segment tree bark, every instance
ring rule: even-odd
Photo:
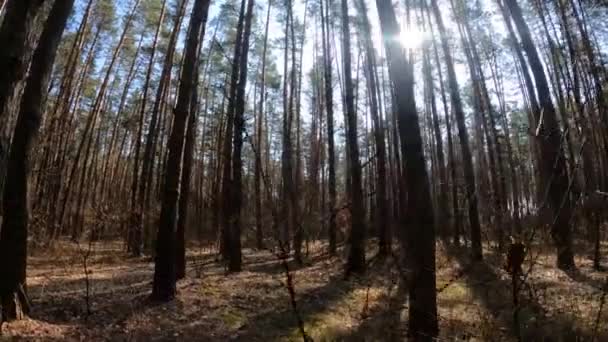
[[[328,236],[329,240],[329,251],[330,255],[336,255],[337,250],[336,231],[336,214],[335,210],[337,193],[336,192],[335,147],[334,139],[333,96],[332,69],[331,54],[329,40],[329,19],[324,10],[324,0],[320,0],[322,26],[324,63],[325,97],[325,102],[327,114],[327,128],[328,150],[328,202],[327,204],[329,212]],[[326,3],[326,8],[330,5]]]
[[[232,248],[232,230],[234,207],[232,202],[234,187],[232,166],[233,139],[235,127],[235,115],[237,92],[238,88],[240,59],[242,46],[242,38],[246,5],[246,0],[241,0],[241,4],[235,39],[235,44],[232,62],[230,78],[230,92],[228,96],[228,106],[226,114],[226,125],[222,155],[223,163],[222,188],[221,225],[221,245],[220,250],[225,261],[230,262],[230,256]]]
[[[522,41],[522,47],[526,53],[535,82],[540,106],[540,110],[534,112],[535,120],[538,124],[537,129],[537,137],[541,155],[540,162],[540,168],[548,205],[552,214],[551,221],[553,221],[551,232],[557,251],[557,267],[567,269],[574,267],[570,221],[572,213],[571,204],[568,197],[569,190],[568,173],[562,148],[561,136],[547,80],[543,66],[531,37],[528,26],[524,20],[520,7],[516,0],[505,0],[507,6]]]
[[[168,157],[163,188],[162,203],[159,226],[157,236],[154,279],[153,284],[152,299],[159,301],[170,301],[175,297],[176,291],[176,225],[178,217],[178,202],[180,195],[180,182],[182,175],[182,158],[184,147],[184,138],[187,120],[190,114],[190,103],[195,85],[194,77],[199,44],[204,34],[204,22],[208,12],[210,0],[196,0],[192,12],[188,36],[185,47],[184,61],[176,106],[174,112],[174,119],[168,146]]]
[[[139,118],[139,122],[135,144],[135,150],[132,181],[131,192],[131,212],[133,219],[131,227],[133,231],[131,241],[129,241],[131,254],[136,257],[140,256],[142,251],[143,243],[142,239],[143,235],[142,218],[144,208],[142,198],[138,197],[138,182],[148,182],[152,180],[140,177],[140,161],[141,139],[143,132],[143,128],[147,106],[149,88],[153,70],[158,40],[164,19],[166,4],[166,0],[163,0],[152,45],[142,92],[142,102],[140,106]]]
[[[36,28],[36,20],[43,7],[45,0],[7,0],[0,30],[0,62],[0,70],[4,70],[0,75],[0,133],[3,133],[6,128],[4,126],[7,121],[6,117],[12,109],[6,107],[14,95],[15,85],[23,79],[27,70],[28,64],[28,49],[30,48],[31,36]]]
[[[409,315],[408,330],[410,338],[417,341],[432,341],[438,332],[436,297],[435,254],[435,230],[431,197],[420,127],[415,105],[413,72],[398,42],[392,38],[400,35],[399,28],[391,2],[387,0],[376,0],[380,22],[389,61],[389,69],[395,92],[395,105],[398,112],[401,150],[406,161],[404,167],[404,176],[408,186],[407,191],[408,202],[402,208],[405,212],[402,216],[402,225],[407,237],[407,249],[411,274],[408,275],[409,283]]]
[[[133,229],[141,231],[144,248],[148,245],[148,237],[150,212],[152,183],[153,179],[154,154],[160,132],[160,124],[159,115],[163,116],[163,102],[166,98],[166,94],[170,84],[171,73],[176,45],[188,0],[181,0],[176,17],[174,21],[165,56],[153,107],[142,158],[141,179],[139,183],[138,203],[142,206],[139,221],[140,226]]]
[[[51,10],[33,57],[22,100],[16,126],[14,131],[7,170],[7,183],[3,195],[4,216],[0,233],[0,273],[3,277],[0,281],[0,305],[2,309],[2,321],[8,321],[20,318],[28,314],[29,306],[26,290],[27,241],[29,217],[28,202],[28,180],[30,157],[42,118],[43,104],[47,95],[49,81],[58,46],[75,0],[57,0]]]
[[[481,230],[479,220],[478,204],[472,158],[469,142],[468,132],[465,124],[464,113],[460,95],[458,82],[450,49],[448,39],[439,8],[436,0],[431,0],[431,5],[439,31],[441,43],[447,67],[448,75],[448,82],[452,106],[455,116],[461,148],[464,170],[469,217],[469,222],[471,231],[472,257],[475,260],[482,260]]]
[[[389,220],[387,189],[386,154],[386,144],[385,139],[384,124],[380,117],[379,98],[377,90],[378,84],[376,68],[376,60],[375,53],[371,36],[371,28],[367,14],[366,3],[362,0],[358,0],[358,4],[361,15],[362,23],[362,29],[366,59],[366,67],[365,74],[367,82],[370,101],[370,108],[374,129],[375,148],[377,161],[376,164],[377,169],[376,182],[376,205],[377,209],[376,218],[376,230],[378,238],[379,251],[380,255],[388,256],[391,246],[391,234]]]
[[[265,81],[266,65],[269,33],[270,13],[271,13],[272,1],[268,1],[268,5],[265,28],[263,48],[261,59],[260,99],[259,101],[256,134],[256,152],[255,159],[254,182],[255,207],[256,223],[256,245],[259,250],[264,246],[263,240],[264,236],[263,232],[262,211],[262,198],[263,198],[261,185],[262,163],[262,127],[264,114],[266,90],[265,85]]]
[[[365,214],[363,202],[361,167],[359,159],[359,151],[357,131],[357,120],[354,103],[354,89],[351,70],[350,31],[348,12],[348,0],[341,0],[342,18],[342,42],[343,64],[345,95],[345,108],[347,116],[347,129],[348,158],[350,166],[351,182],[351,195],[350,202],[351,216],[350,249],[346,269],[347,276],[351,273],[360,273],[364,272],[366,267],[365,252],[365,236],[366,232],[365,221]]]
[[[238,42],[242,45],[239,66],[239,77],[238,86],[236,94],[234,124],[234,148],[232,156],[233,185],[231,219],[232,223],[230,232],[231,238],[231,248],[229,252],[229,269],[232,273],[241,271],[242,258],[241,247],[241,213],[243,204],[242,177],[242,155],[243,137],[245,129],[244,115],[245,107],[245,93],[247,82],[249,45],[253,13],[254,0],[248,0],[243,33],[242,41]]]

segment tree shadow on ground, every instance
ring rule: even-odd
[[[278,305],[282,308],[278,311],[276,307],[269,307],[262,312],[248,319],[247,328],[248,329],[238,334],[238,340],[249,341],[258,340],[262,341],[271,339],[271,336],[277,338],[281,337],[292,336],[295,330],[299,328],[297,314],[307,326],[316,314],[323,313],[331,308],[339,300],[358,287],[366,286],[355,280],[345,281],[342,276],[334,276],[328,283],[321,287],[297,294],[297,308],[295,311],[290,305]],[[286,302],[283,304],[290,304]]]
[[[87,316],[85,278],[76,265],[65,269],[72,273],[50,271],[46,260],[37,260],[36,274],[29,289],[33,305],[32,319],[46,324],[69,327],[65,340],[164,340],[189,340],[222,341],[230,339],[267,341],[266,336],[289,336],[296,323],[285,285],[284,267],[270,252],[256,257],[244,256],[249,262],[241,273],[225,275],[221,264],[212,262],[213,256],[203,255],[188,258],[187,279],[178,283],[178,300],[164,304],[153,304],[149,300],[154,265],[144,260],[125,260],[125,252],[113,251],[119,255],[115,264],[109,265],[105,262],[89,276],[91,313]],[[296,280],[296,291],[298,299],[298,311],[305,320],[332,308],[333,304],[354,289],[365,286],[360,280],[344,281],[339,271],[332,277],[328,276],[329,265],[336,263],[316,253],[311,260],[316,263],[300,270],[290,269]],[[321,277],[311,282],[302,278],[312,274]],[[255,290],[266,292],[261,296],[251,293],[251,286],[255,286]],[[200,277],[194,276],[198,267],[204,268]],[[300,280],[306,282],[304,287],[299,289]]]
[[[519,334],[522,341],[591,341],[597,338],[604,339],[608,336],[594,336],[589,332],[580,328],[576,318],[566,313],[549,313],[532,293],[528,292],[525,284],[520,292],[517,314],[518,325],[515,324],[515,307],[513,303],[511,280],[507,274],[499,273],[498,268],[492,264],[498,264],[499,255],[487,255],[486,261],[482,262],[471,263],[468,251],[460,248],[447,248],[448,254],[465,266],[466,271],[463,278],[474,297],[486,308],[503,330],[509,333],[510,338],[517,339]]]
[[[98,318],[103,316],[109,312],[124,312],[134,306],[134,302],[138,302],[149,293],[151,285],[151,271],[144,272],[122,272],[106,279],[95,279],[94,277],[89,280],[89,305],[91,314],[87,316],[87,305],[86,280],[82,277],[67,280],[59,279],[53,280],[48,284],[29,286],[28,293],[30,294],[33,308],[32,318],[55,324],[73,323],[80,320],[92,320],[99,323]],[[115,313],[110,316],[116,318]]]
[[[283,261],[277,256],[268,253],[268,257],[247,262],[245,266],[250,272],[263,273],[273,275],[284,273]],[[298,263],[291,255],[287,261],[290,271],[298,271],[313,266],[318,263],[334,258],[326,253],[315,253],[301,263]]]
[[[360,323],[356,328],[346,331],[335,332],[332,337],[332,340],[339,341],[380,341],[378,340],[393,341],[404,340],[407,335],[407,323],[402,320],[401,314],[406,309],[408,295],[404,282],[400,281],[394,294],[385,297],[363,315]]]
[[[33,309],[31,319],[56,326],[69,327],[67,334],[61,340],[114,341],[153,341],[157,340],[164,341],[182,340],[184,337],[180,330],[188,331],[184,322],[197,322],[196,327],[189,330],[191,332],[190,341],[195,335],[197,340],[214,340],[206,334],[213,328],[205,325],[203,321],[197,321],[191,313],[185,314],[185,308],[192,304],[177,299],[168,303],[157,303],[150,301],[149,297],[152,283],[153,267],[149,264],[137,264],[133,273],[120,267],[120,272],[109,274],[101,279],[96,279],[94,274],[90,274],[90,290],[89,297],[90,313],[87,313],[85,279],[78,274],[74,277],[50,277],[45,283],[30,286],[29,291],[31,295]],[[190,260],[196,264],[202,262],[207,258]],[[179,287],[183,289],[191,284],[182,282]],[[201,306],[198,313],[202,313],[205,308]]]
[[[265,341],[288,338],[301,339],[302,337],[299,331],[298,314],[303,322],[306,333],[318,339],[317,335],[322,335],[321,340],[337,340],[344,332],[334,331],[335,326],[331,325],[331,318],[321,317],[323,315],[331,315],[332,311],[338,308],[340,301],[347,297],[357,290],[376,285],[381,281],[382,272],[380,268],[371,271],[363,277],[352,277],[346,280],[340,272],[330,277],[324,285],[303,291],[296,290],[297,300],[297,311],[290,305],[288,298],[280,304],[280,310],[276,307],[268,307],[262,312],[257,313],[248,319],[247,327],[236,335],[236,340],[247,341]],[[356,312],[350,314],[361,315],[358,310],[363,308],[357,308]],[[287,287],[283,289],[287,294]]]

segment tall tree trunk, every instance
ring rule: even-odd
[[[557,266],[563,269],[568,269],[574,267],[570,221],[572,210],[568,195],[569,190],[567,169],[562,148],[562,140],[545,72],[527,25],[523,18],[522,12],[516,0],[505,0],[507,6],[515,24],[522,42],[522,47],[526,53],[535,82],[541,110],[534,112],[535,120],[538,124],[537,129],[537,138],[540,149],[540,167],[548,204],[552,215],[550,219],[553,223],[551,229],[552,237],[557,249]]]
[[[298,193],[302,192],[302,178],[303,168],[302,168],[301,129],[302,122],[301,115],[301,101],[303,70],[304,43],[306,39],[306,26],[308,14],[308,5],[309,1],[305,0],[304,5],[302,32],[302,38],[299,45],[300,52],[297,70],[297,81],[295,77],[291,84],[295,84],[295,89],[292,93],[292,99],[295,95],[296,143],[296,156],[294,182],[294,189],[292,199],[293,205],[295,209],[293,213],[294,217],[295,227],[294,241],[295,257],[296,261],[301,264],[303,262],[301,254],[301,250],[304,237],[304,225],[301,221],[301,214],[300,202],[298,197]],[[295,65],[296,60],[295,56],[296,50],[296,45],[295,32],[292,14],[292,35],[293,59],[292,63],[294,66],[294,77],[296,70]]]
[[[366,262],[365,257],[365,235],[366,231],[362,184],[361,167],[359,159],[359,152],[357,130],[357,120],[354,103],[354,89],[351,71],[350,30],[348,11],[348,0],[341,0],[342,18],[342,41],[343,67],[345,86],[345,104],[347,116],[347,124],[348,128],[347,132],[348,158],[351,172],[351,191],[350,206],[351,216],[350,249],[346,269],[346,274],[355,273],[361,273],[365,271]]]
[[[496,141],[491,138],[486,118],[486,115],[492,117],[492,108],[489,100],[489,96],[484,96],[484,90],[488,91],[485,87],[485,79],[481,69],[481,62],[476,50],[468,23],[468,10],[465,4],[460,1],[460,7],[464,12],[463,19],[458,18],[459,31],[467,62],[472,79],[474,99],[473,99],[476,118],[476,122],[478,119],[478,128],[479,142],[478,151],[481,157],[480,159],[485,157],[485,152],[484,141],[487,146],[489,165],[490,191],[493,202],[490,212],[490,222],[496,232],[499,248],[502,249],[504,242],[504,234],[502,230],[502,192],[499,186],[498,176],[503,170],[497,169],[496,154],[499,149],[495,149],[496,145]],[[483,183],[487,181],[488,172],[482,164],[480,171],[480,181]],[[496,137],[496,127],[492,125],[492,137]],[[456,15],[456,8],[451,0],[452,8]],[[490,124],[494,124],[493,117]],[[480,190],[481,194],[485,191]]]
[[[198,98],[199,69],[197,64],[194,73],[194,82],[191,95],[189,120],[187,126],[184,150],[182,158],[182,173],[180,189],[180,196],[178,202],[178,217],[176,229],[176,279],[179,280],[184,278],[186,274],[186,243],[185,239],[186,225],[188,220],[190,189],[192,171],[193,155],[196,139],[198,120],[198,107],[199,103]],[[206,23],[206,17],[203,22]]]
[[[182,21],[184,16],[188,0],[181,0],[176,17],[174,21],[165,56],[153,107],[142,158],[142,166],[141,179],[139,183],[138,203],[141,204],[139,221],[140,227],[132,228],[141,232],[144,246],[148,244],[147,233],[150,228],[149,223],[150,214],[152,182],[153,178],[154,154],[156,150],[156,145],[160,131],[160,126],[159,115],[164,111],[163,106],[163,101],[167,98],[166,94],[170,85],[171,72],[173,65],[173,59]]]
[[[476,191],[475,179],[467,129],[465,123],[464,113],[457,79],[448,39],[439,8],[436,0],[431,0],[431,4],[439,32],[443,51],[448,73],[448,82],[451,100],[456,120],[461,148],[463,162],[467,196],[470,228],[471,232],[472,256],[473,260],[480,260],[483,258],[481,241],[481,231],[479,219],[478,202]]]
[[[329,222],[328,226],[329,252],[331,255],[335,255],[337,251],[336,230],[336,190],[335,151],[334,134],[333,101],[332,63],[331,58],[331,53],[329,41],[329,20],[328,16],[324,10],[324,0],[320,0],[321,12],[323,43],[324,66],[325,94],[325,102],[327,114],[328,164],[328,198]],[[325,7],[329,7],[329,3],[325,3]],[[327,8],[327,13],[330,11]]]
[[[374,130],[374,135],[377,161],[376,164],[377,169],[376,182],[376,205],[377,209],[376,218],[376,229],[378,237],[379,251],[380,255],[387,255],[390,250],[391,240],[391,233],[388,218],[387,177],[386,166],[386,146],[385,139],[384,124],[380,117],[379,98],[377,90],[378,85],[375,52],[371,36],[371,28],[367,14],[366,3],[362,0],[357,1],[362,21],[362,30],[366,60],[365,74],[367,82],[370,101],[370,107]]]
[[[408,332],[413,341],[431,341],[438,333],[436,297],[435,254],[435,230],[431,197],[420,127],[415,105],[413,72],[398,42],[392,38],[400,35],[399,28],[391,2],[387,0],[376,0],[381,27],[387,52],[390,73],[395,92],[396,105],[399,117],[399,133],[401,141],[401,150],[405,159],[404,172],[405,181],[408,185],[407,192],[408,200],[403,209],[405,212],[402,218],[402,228],[407,236],[407,248],[411,274],[408,275],[409,283],[409,315]]]
[[[514,53],[519,63],[524,86],[525,92],[522,91],[522,95],[528,99],[529,103],[529,111],[532,113],[539,111],[539,105],[531,75],[530,74],[527,62],[521,48],[511,21],[503,4],[503,0],[495,0],[503,16],[509,35]],[[538,202],[542,201],[542,194],[544,191],[542,188],[542,182],[540,179],[540,174],[536,171],[534,174],[538,187],[536,195],[536,201]],[[532,143],[530,147],[532,153],[536,156],[538,147],[536,139],[532,139]],[[534,157],[533,162],[534,170],[539,170],[539,163],[538,158]]]
[[[5,181],[5,174],[9,156],[10,135],[11,123],[15,115],[10,115],[12,112],[16,114],[17,108],[14,108],[17,103],[16,98],[22,81],[25,76],[31,55],[32,38],[37,27],[38,15],[42,12],[44,0],[7,0],[2,9],[3,14],[0,29],[0,70],[4,70],[0,74],[0,192],[2,192]],[[0,208],[2,208],[2,199],[0,199]]]
[[[238,87],[240,59],[242,46],[241,42],[242,38],[246,4],[246,0],[241,0],[241,4],[236,33],[235,44],[232,62],[232,68],[230,76],[230,92],[228,98],[228,106],[226,116],[226,126],[224,138],[224,143],[222,155],[223,163],[222,190],[221,229],[222,239],[220,248],[225,261],[229,261],[232,247],[232,231],[231,227],[233,223],[233,213],[234,207],[232,202],[233,186],[232,156],[233,146],[233,134],[235,122],[236,95]]]
[[[261,59],[260,90],[260,97],[258,109],[256,135],[256,152],[255,159],[254,182],[255,207],[256,225],[256,245],[258,249],[262,249],[264,245],[263,241],[262,202],[263,195],[261,187],[262,161],[262,127],[264,115],[265,101],[266,92],[265,81],[266,65],[269,33],[270,13],[271,13],[272,1],[270,0],[268,3],[265,28],[263,48]]]
[[[452,238],[455,245],[459,245],[461,232],[461,223],[458,205],[458,191],[457,170],[455,162],[452,129],[450,114],[444,83],[443,74],[441,66],[438,48],[436,43],[434,27],[431,18],[431,14],[428,8],[427,2],[425,0],[424,4],[431,33],[434,59],[437,65],[437,71],[439,79],[440,92],[442,104],[444,111],[444,118],[446,123],[447,137],[448,161],[447,161],[450,172],[450,177],[452,181],[450,191],[450,195],[452,204],[451,225]],[[447,174],[446,176],[446,183],[447,181]]]
[[[239,78],[236,95],[234,121],[234,148],[232,156],[233,185],[231,219],[232,223],[230,232],[231,240],[231,248],[229,252],[230,257],[229,264],[229,270],[233,272],[237,272],[241,270],[242,259],[241,250],[241,213],[243,204],[242,177],[242,156],[243,136],[245,132],[244,112],[245,110],[245,92],[247,83],[248,65],[249,42],[251,31],[253,12],[254,0],[248,0],[244,26],[243,36],[240,42],[241,46],[241,52],[239,64]]]
[[[443,227],[447,222],[448,214],[448,188],[447,175],[445,165],[445,159],[443,149],[443,140],[440,128],[436,102],[434,94],[434,82],[432,74],[432,65],[430,61],[429,51],[425,48],[423,59],[423,64],[425,84],[428,93],[430,105],[430,109],[432,121],[433,132],[436,144],[435,151],[437,158],[439,178],[438,214],[439,218],[438,226]],[[439,231],[440,236],[443,238],[447,237],[447,231],[444,229]]]
[[[32,35],[37,26],[37,17],[41,12],[45,0],[7,0],[5,11],[0,28],[0,60],[0,70],[4,70],[0,75],[0,133],[4,133],[7,127],[3,127],[8,120],[5,116],[11,113],[12,109],[7,107],[15,93],[16,84],[22,80],[26,73],[29,61],[27,57],[31,56],[28,52],[31,42]]]
[[[0,301],[2,321],[8,321],[21,318],[29,312],[29,304],[26,293],[27,242],[29,214],[28,205],[28,180],[30,157],[42,118],[43,104],[46,99],[48,89],[48,85],[60,40],[75,0],[57,0],[51,10],[33,57],[22,100],[16,126],[14,131],[7,170],[7,184],[4,190],[3,199],[4,216],[0,233],[0,269],[2,276],[0,283]]]
[[[192,12],[188,36],[186,42],[184,60],[176,106],[174,110],[174,118],[168,148],[168,157],[163,188],[162,203],[156,246],[155,268],[152,295],[152,299],[160,301],[170,301],[175,297],[176,291],[176,226],[178,215],[178,202],[180,195],[180,182],[182,174],[182,158],[184,147],[184,137],[188,118],[190,114],[193,88],[196,84],[194,78],[199,44],[204,34],[204,24],[209,8],[210,0],[196,0]]]
[[[132,185],[131,190],[131,212],[133,219],[131,227],[133,231],[131,241],[129,241],[131,254],[136,257],[141,255],[143,244],[142,238],[143,236],[142,222],[143,203],[138,196],[138,181],[145,182],[151,180],[140,178],[140,161],[141,139],[143,132],[143,128],[148,100],[148,95],[154,64],[158,40],[164,19],[166,4],[166,0],[163,0],[152,45],[145,78],[143,86],[142,98],[142,102],[140,106],[139,118],[139,122],[135,144],[135,151],[133,169]]]
[[[289,42],[292,10],[293,8],[292,0],[287,0],[286,5],[285,33],[284,40],[283,91],[283,109],[282,132],[281,174],[282,181],[281,198],[282,202],[281,206],[280,223],[283,227],[282,232],[282,249],[286,252],[290,252],[290,236],[291,232],[294,227],[293,212],[294,208],[292,199],[294,191],[293,184],[293,177],[292,136],[291,138],[293,113],[292,102],[290,96],[294,92],[293,83],[288,81],[293,80],[293,70],[288,73],[289,57]]]
[[[294,258],[297,263],[302,264],[301,246],[302,244],[302,226],[299,221],[300,211],[298,197],[298,188],[297,175],[299,171],[298,166],[298,145],[299,141],[298,130],[298,119],[297,112],[295,108],[298,89],[296,74],[297,74],[297,69],[295,25],[293,10],[293,4],[291,1],[288,6],[288,16],[291,41],[291,59],[290,82],[290,87],[288,107],[288,131],[289,157],[285,159],[289,161],[288,168],[291,170],[289,180],[289,190],[287,191],[290,209],[289,216],[290,226],[293,231],[293,236]],[[294,127],[294,119],[296,122],[295,126],[296,132],[295,154],[294,151],[294,145],[291,132]]]
[[[99,89],[82,134],[82,139],[80,140],[67,182],[65,194],[61,206],[59,217],[59,225],[62,226],[64,221],[66,208],[73,183],[76,179],[77,168],[86,144],[88,150],[88,141],[95,127],[99,113],[102,107],[112,71],[125,40],[128,31],[135,16],[135,14],[141,0],[136,0],[133,5],[125,22],[124,27],[116,47],[115,47],[104,77]],[[79,108],[76,106],[74,110],[76,112]],[[86,165],[86,159],[84,165]]]

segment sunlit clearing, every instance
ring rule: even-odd
[[[408,28],[402,28],[400,35],[400,41],[402,46],[407,49],[415,49],[420,48],[423,44],[425,40],[425,32],[421,31],[414,27]]]

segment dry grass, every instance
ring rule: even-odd
[[[215,262],[214,251],[197,247],[188,249],[188,276],[178,284],[178,300],[168,304],[155,305],[147,301],[151,286],[153,265],[149,258],[128,259],[119,242],[93,243],[89,266],[91,315],[87,317],[85,306],[85,283],[82,265],[82,254],[74,244],[62,241],[52,250],[34,254],[29,258],[28,285],[34,308],[31,319],[3,325],[3,336],[12,340],[147,341],[223,341],[230,340],[253,341],[292,341],[302,340],[285,285],[285,275],[279,261],[268,251],[244,250],[244,271],[237,274],[226,274],[222,265]],[[341,259],[329,257],[323,253],[323,243],[313,244],[307,263],[300,267],[290,263],[295,282],[299,315],[303,318],[306,331],[316,341],[370,341],[403,340],[407,321],[407,297],[393,260],[371,260],[368,274],[362,278],[343,280]],[[470,266],[464,251],[439,248],[437,258],[437,286],[443,290],[438,294],[441,340],[500,341],[515,340],[509,276],[500,266],[500,258],[486,250],[487,262]],[[606,273],[593,271],[587,257],[578,257],[579,272],[568,274],[554,269],[554,257],[545,250],[537,257],[533,250],[534,267],[522,295],[522,305],[519,311],[520,329],[526,341],[561,341],[590,340],[595,336],[594,327]],[[608,340],[606,314],[601,317],[597,341]]]

